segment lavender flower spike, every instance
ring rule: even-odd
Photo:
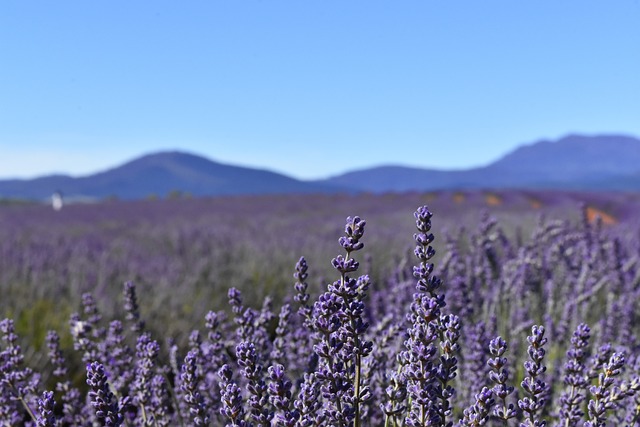
[[[232,379],[232,369],[226,364],[219,369],[218,374],[221,379],[219,386],[220,387],[222,407],[220,409],[220,414],[229,419],[230,423],[226,424],[226,427],[244,427],[248,424],[244,420],[245,412],[243,406],[242,395],[242,391]]]
[[[292,383],[286,378],[284,368],[281,364],[268,367],[268,373],[270,381],[268,388],[270,403],[279,411],[276,415],[276,419],[277,425],[288,427],[294,427],[299,417],[299,413],[295,410],[291,411],[291,393]]]
[[[619,392],[614,385],[614,378],[620,375],[625,363],[625,358],[623,354],[619,353],[613,353],[607,362],[603,365],[603,372],[598,375],[598,385],[591,386],[589,390],[593,397],[588,404],[589,421],[585,422],[584,427],[605,427],[607,419],[606,416],[607,411],[615,407],[610,400],[612,396],[616,394],[611,392]]]
[[[464,418],[459,422],[460,426],[475,427],[485,425],[489,419],[491,407],[495,404],[495,402],[492,389],[484,387],[481,392],[475,395],[476,403],[472,406],[464,411]]]
[[[489,377],[495,384],[492,390],[494,394],[501,402],[501,406],[494,406],[493,415],[501,420],[506,424],[508,420],[516,416],[515,408],[513,403],[507,403],[507,397],[514,391],[514,387],[506,385],[509,377],[509,372],[507,368],[507,360],[504,356],[507,349],[507,343],[502,337],[498,337],[490,341],[489,349],[492,357],[487,363],[491,370]]]
[[[181,379],[182,381],[181,387],[184,393],[184,398],[186,402],[190,407],[190,412],[195,426],[204,426],[209,424],[209,417],[204,403],[204,399],[198,389],[198,384],[199,380],[197,364],[197,350],[190,350],[186,357],[182,369]]]
[[[432,297],[436,298],[440,307],[445,305],[443,296],[438,296],[436,292],[441,285],[441,280],[435,276],[430,276],[435,266],[428,261],[435,255],[435,251],[431,245],[434,239],[434,235],[430,233],[431,227],[431,218],[433,214],[429,211],[427,206],[423,206],[418,208],[414,215],[416,219],[416,226],[419,232],[413,235],[417,244],[414,253],[420,262],[419,266],[413,267],[413,276],[419,280],[415,288],[422,293],[427,293]]]
[[[339,240],[340,245],[346,250],[348,255],[352,252],[360,250],[364,247],[364,243],[360,242],[360,240],[364,234],[364,228],[367,223],[358,216],[352,217],[348,216],[346,221],[345,230],[345,236],[340,237]]]
[[[527,374],[521,384],[527,396],[518,401],[519,408],[525,413],[525,418],[526,422],[521,424],[522,427],[542,427],[546,426],[546,421],[539,420],[537,416],[545,402],[543,396],[548,385],[541,379],[541,375],[546,371],[546,366],[542,363],[545,355],[545,351],[543,347],[547,340],[544,336],[545,330],[543,326],[534,325],[532,328],[532,335],[528,336],[529,345],[528,352],[530,359],[524,362],[524,366]]]
[[[298,397],[293,403],[299,417],[297,422],[297,426],[302,427],[310,427],[324,425],[326,418],[322,410],[322,403],[320,397],[320,382],[315,379],[315,374],[305,373],[303,381],[301,385]]]
[[[1,397],[0,406],[2,412],[13,412],[10,417],[15,415],[13,404],[5,401],[11,401],[14,403],[20,402],[23,407],[27,412],[32,420],[36,421],[36,417],[29,401],[34,394],[38,384],[40,376],[29,368],[24,366],[24,356],[20,347],[17,343],[18,337],[15,331],[13,320],[7,319],[3,319],[0,323],[0,332],[7,347],[0,354],[0,393]]]
[[[123,417],[113,394],[110,390],[103,365],[97,362],[87,365],[87,383],[90,387],[89,396],[91,403],[95,410],[95,413],[102,426],[114,427],[119,426],[123,423]]]
[[[263,378],[263,368],[259,361],[259,356],[256,350],[255,345],[251,342],[242,342],[236,346],[236,352],[238,364],[242,369],[244,376],[247,380],[247,390],[250,395],[248,402],[251,409],[251,416],[258,426],[265,427],[270,426],[273,413],[267,408],[268,399],[267,390],[267,386]]]
[[[137,359],[136,366],[136,375],[131,388],[133,395],[133,403],[140,407],[143,419],[146,423],[148,419],[148,414],[151,398],[151,384],[153,373],[154,364],[160,351],[160,347],[156,341],[152,341],[146,333],[138,337],[136,348]]]
[[[124,283],[124,288],[123,293],[125,302],[124,306],[126,313],[126,320],[131,323],[130,329],[134,332],[139,333],[143,330],[145,325],[143,320],[140,317],[139,306],[137,301],[136,290],[134,283],[130,281]]]
[[[48,353],[51,363],[54,367],[53,375],[57,377],[63,377],[67,375],[67,368],[65,364],[66,362],[64,357],[60,349],[60,339],[58,333],[54,331],[48,331],[46,338],[46,342],[48,350]]]
[[[576,329],[571,339],[571,347],[567,352],[567,361],[564,366],[565,370],[564,384],[569,388],[564,392],[560,398],[560,419],[565,427],[575,427],[584,414],[580,407],[585,398],[585,391],[588,385],[585,369],[585,348],[587,347],[590,336],[590,328],[585,324],[580,324]]]
[[[56,418],[54,414],[54,410],[55,402],[53,397],[54,393],[50,391],[44,391],[41,399],[38,399],[38,403],[39,415],[37,418],[37,427],[55,427],[57,424]]]

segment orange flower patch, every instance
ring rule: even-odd
[[[536,199],[530,199],[529,202],[531,208],[535,209],[539,209],[542,207],[542,203],[540,200]]]
[[[618,223],[618,220],[613,216],[604,212],[604,211],[598,209],[590,206],[589,205],[586,209],[587,220],[591,223],[594,223],[599,216],[601,219],[603,224],[608,225],[613,225]]]
[[[485,202],[490,206],[498,206],[502,205],[503,201],[498,195],[492,194],[490,193],[485,196]]]

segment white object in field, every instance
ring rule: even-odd
[[[58,192],[54,192],[51,199],[53,209],[56,211],[60,211],[62,209],[63,205],[63,201],[62,194]]]

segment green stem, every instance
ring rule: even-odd
[[[354,386],[355,408],[355,412],[354,427],[360,427],[360,386],[361,364],[361,356],[357,353],[356,358]]]
[[[354,395],[355,414],[354,423],[354,427],[360,427],[360,391],[361,359],[359,354],[357,353],[355,361]],[[344,273],[341,273],[341,284],[344,289],[346,281],[346,277]],[[347,251],[345,259],[345,264],[350,258],[350,251]],[[357,350],[359,346],[358,340],[358,336],[355,337],[356,341],[355,346]],[[350,319],[353,328],[355,331],[355,324],[354,319]]]
[[[142,418],[143,420],[143,425],[147,426],[147,418],[144,404],[140,404]]]
[[[640,405],[639,403],[636,407],[636,411],[634,415],[633,419],[631,423],[631,425],[635,425],[635,424],[639,419],[640,421]]]
[[[37,424],[37,419],[35,415],[28,404],[27,403],[22,396],[19,396],[19,400],[28,413],[32,420]]]
[[[575,390],[575,386],[571,385],[570,393],[569,396],[568,400],[571,402],[567,410],[567,413],[571,414],[574,406],[573,402]],[[565,419],[564,427],[570,427],[570,419],[569,417]]]
[[[185,427],[184,421],[181,415],[180,410],[180,406],[174,389],[170,382],[168,377],[166,373],[162,373],[166,381],[167,387],[174,405],[177,416],[181,427]]]

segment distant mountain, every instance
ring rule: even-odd
[[[478,173],[474,170],[446,171],[447,170],[425,169],[389,165],[348,172],[319,182],[352,188],[362,191],[375,192],[397,192],[458,188],[474,188],[481,182],[477,178]]]
[[[611,135],[588,136],[570,135],[555,141],[540,141],[520,147],[487,166],[463,170],[444,170],[413,168],[401,166],[381,166],[350,172],[324,180],[314,181],[302,181],[274,172],[219,163],[199,156],[182,152],[163,152],[144,156],[112,169],[84,177],[73,177],[62,175],[52,175],[29,180],[0,180],[0,198],[46,199],[55,191],[61,191],[66,197],[90,199],[100,199],[112,196],[124,199],[138,199],[154,195],[163,197],[174,191],[200,196],[289,193],[380,192],[428,191],[444,189],[492,189],[511,188],[534,189],[607,190],[640,191],[640,140],[632,137]]]
[[[383,166],[350,172],[321,181],[327,184],[346,186],[363,191],[380,192],[417,190],[422,191],[442,189],[515,188],[542,188],[596,190],[640,190],[640,139],[626,136],[610,135],[588,136],[570,135],[555,141],[544,140],[520,147],[496,161],[484,167],[461,170],[441,170],[413,168],[398,166]]]
[[[556,141],[543,140],[529,145],[522,146],[490,165],[491,170],[516,172],[550,180],[565,181],[571,181],[598,176],[608,176],[632,174],[640,171],[640,140],[632,137],[615,135],[587,136],[575,135],[569,135]]]
[[[30,180],[12,180],[0,181],[0,197],[11,198],[43,199],[51,196],[54,191],[60,191],[67,197],[75,197],[99,199],[114,196],[124,199],[138,199],[154,195],[162,197],[173,191],[178,191],[196,196],[205,196],[249,194],[335,192],[341,190],[332,184],[324,183],[303,182],[271,171],[234,166],[218,163],[196,155],[177,152],[164,152],[143,156],[113,169],[87,176],[77,178],[60,175],[48,176]]]

